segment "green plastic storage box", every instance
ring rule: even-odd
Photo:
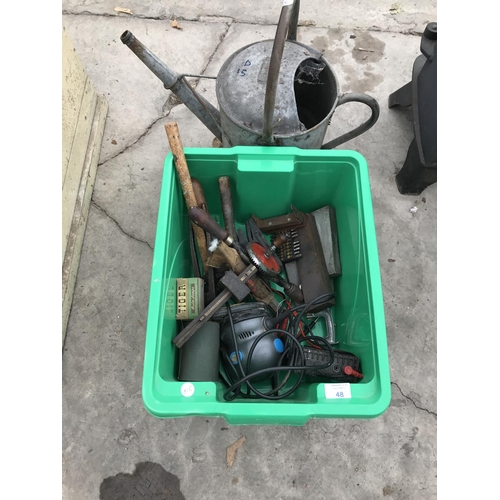
[[[223,221],[218,188],[218,176],[230,176],[235,216],[238,228],[253,214],[262,219],[288,213],[292,204],[303,212],[310,212],[328,204],[336,208],[342,275],[334,280],[336,304],[332,309],[340,348],[360,356],[364,378],[356,384],[342,385],[318,382],[312,379],[302,383],[292,396],[278,401],[239,399],[229,402],[223,399],[224,385],[219,382],[201,382],[185,383],[177,380],[178,350],[171,341],[179,331],[179,322],[175,320],[175,278],[192,276],[189,246],[189,221],[186,207],[171,152],[165,160],[153,261],[143,374],[143,399],[146,409],[153,415],[160,418],[195,416],[222,417],[230,424],[304,425],[310,418],[373,418],[383,413],[390,403],[391,389],[382,291],[367,162],[358,152],[344,150],[305,150],[288,147],[257,147],[240,146],[232,148],[186,148],[185,153],[191,175],[201,181],[211,215],[219,221]]]

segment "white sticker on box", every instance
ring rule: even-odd
[[[287,6],[293,4],[294,0],[283,0],[282,7]]]
[[[190,397],[194,394],[195,390],[195,388],[193,384],[191,383],[184,383],[181,387],[180,391],[183,396],[186,397]]]
[[[324,384],[325,390],[325,399],[351,399],[351,388],[349,383],[332,383],[330,384]]]

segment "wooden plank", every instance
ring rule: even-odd
[[[64,185],[64,180],[67,170],[79,115],[85,88],[87,81],[87,76],[83,66],[77,56],[73,45],[65,29],[63,27],[62,40],[62,182]]]
[[[97,101],[97,96],[91,82],[87,79],[81,105],[72,146],[68,165],[62,189],[62,205],[63,209],[62,220],[62,255],[64,258],[75,204],[82,175],[82,171],[84,163],[92,127],[92,119],[94,115]]]
[[[81,251],[93,189],[95,181],[98,161],[101,148],[104,128],[108,108],[108,104],[103,96],[97,96],[94,116],[90,119],[91,127],[81,178],[74,207],[62,269],[62,342],[64,343],[74,290],[80,259]]]

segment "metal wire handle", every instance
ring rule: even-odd
[[[262,135],[264,145],[270,145],[274,144],[273,131],[273,122],[278,80],[285,43],[288,34],[288,40],[295,40],[296,38],[300,0],[294,0],[294,3],[283,4],[279,20],[272,50],[266,87],[264,106],[264,115]]]
[[[371,110],[371,116],[361,125],[347,133],[322,145],[321,149],[332,149],[362,134],[372,127],[378,120],[380,113],[380,108],[378,102],[372,97],[366,94],[346,93],[340,95],[338,100],[337,107],[349,102],[358,102],[367,105]]]

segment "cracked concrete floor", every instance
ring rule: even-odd
[[[342,147],[359,151],[368,160],[383,286],[392,386],[392,404],[382,416],[373,420],[312,420],[301,428],[228,426],[223,419],[189,418],[162,421],[147,414],[141,399],[142,364],[150,278],[163,161],[169,149],[163,126],[168,120],[178,121],[185,147],[211,147],[213,136],[183,105],[179,105],[152,74],[119,41],[120,34],[128,28],[174,70],[214,76],[228,55],[249,42],[274,37],[280,2],[189,2],[127,1],[134,15],[116,14],[110,0],[64,0],[62,20],[96,89],[108,98],[109,111],[63,356],[63,496],[67,499],[98,499],[101,481],[120,472],[132,473],[137,462],[154,461],[179,478],[181,491],[187,500],[221,498],[221,490],[233,498],[352,498],[436,499],[436,217],[437,183],[417,197],[399,195],[393,178],[403,163],[412,134],[409,113],[387,109],[387,96],[410,80],[412,64],[419,52],[420,34],[428,21],[436,21],[436,2],[401,2],[402,12],[393,16],[389,11],[392,1],[366,0],[355,2],[326,0],[302,1],[299,40],[323,51],[337,73],[342,92],[366,92],[379,100],[382,115],[374,128]],[[365,119],[366,111],[359,105],[347,105],[337,110],[326,139],[331,139]],[[244,433],[246,440],[232,469],[226,468],[225,449]],[[196,88],[215,103],[213,82],[203,79]],[[177,17],[183,30],[171,29],[170,20]],[[356,53],[361,42],[375,52]]]

